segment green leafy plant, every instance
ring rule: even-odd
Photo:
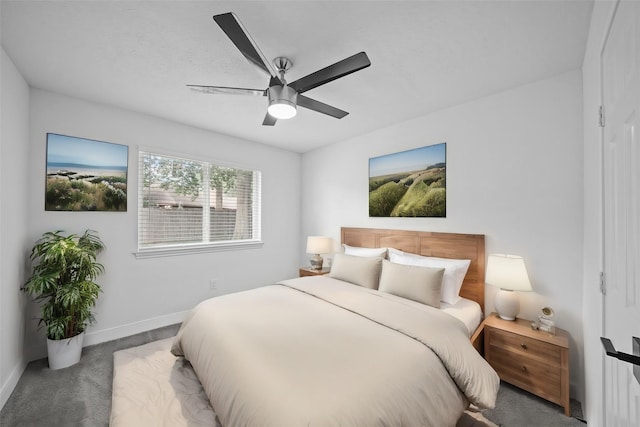
[[[103,265],[96,261],[97,255],[106,247],[93,230],[86,230],[83,235],[72,234],[65,236],[62,231],[47,232],[36,242],[31,251],[31,259],[34,264],[32,275],[21,289],[42,304],[42,317],[38,323],[46,325],[48,338],[55,340],[70,338],[82,333],[88,325],[95,321],[92,311],[101,289],[94,280],[105,271]]]

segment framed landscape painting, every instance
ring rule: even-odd
[[[126,212],[127,206],[128,146],[105,142],[50,133],[47,133],[45,211],[117,211]]]
[[[369,159],[369,217],[446,217],[446,143],[438,144],[382,156]]]

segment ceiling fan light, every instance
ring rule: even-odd
[[[297,112],[296,102],[297,98],[297,92],[293,89],[287,86],[273,86],[268,89],[268,97],[269,101],[268,114],[277,119],[289,119],[295,116]]]
[[[275,102],[268,107],[268,113],[273,117],[277,119],[289,119],[295,116],[297,112],[295,106],[287,103],[281,103]]]

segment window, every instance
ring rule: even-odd
[[[138,248],[137,257],[156,256],[225,249],[235,249],[260,245],[260,172],[218,165],[209,162],[139,151]]]

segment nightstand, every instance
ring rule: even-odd
[[[320,270],[313,269],[310,267],[301,267],[299,270],[299,277],[312,276],[325,275],[329,273],[331,268],[325,267]]]
[[[531,321],[519,318],[514,321],[502,320],[496,313],[492,313],[484,320],[484,346],[485,358],[500,376],[501,380],[516,386],[563,407],[565,415],[570,416],[569,377],[569,367],[568,332],[556,327],[556,335],[531,329]]]

